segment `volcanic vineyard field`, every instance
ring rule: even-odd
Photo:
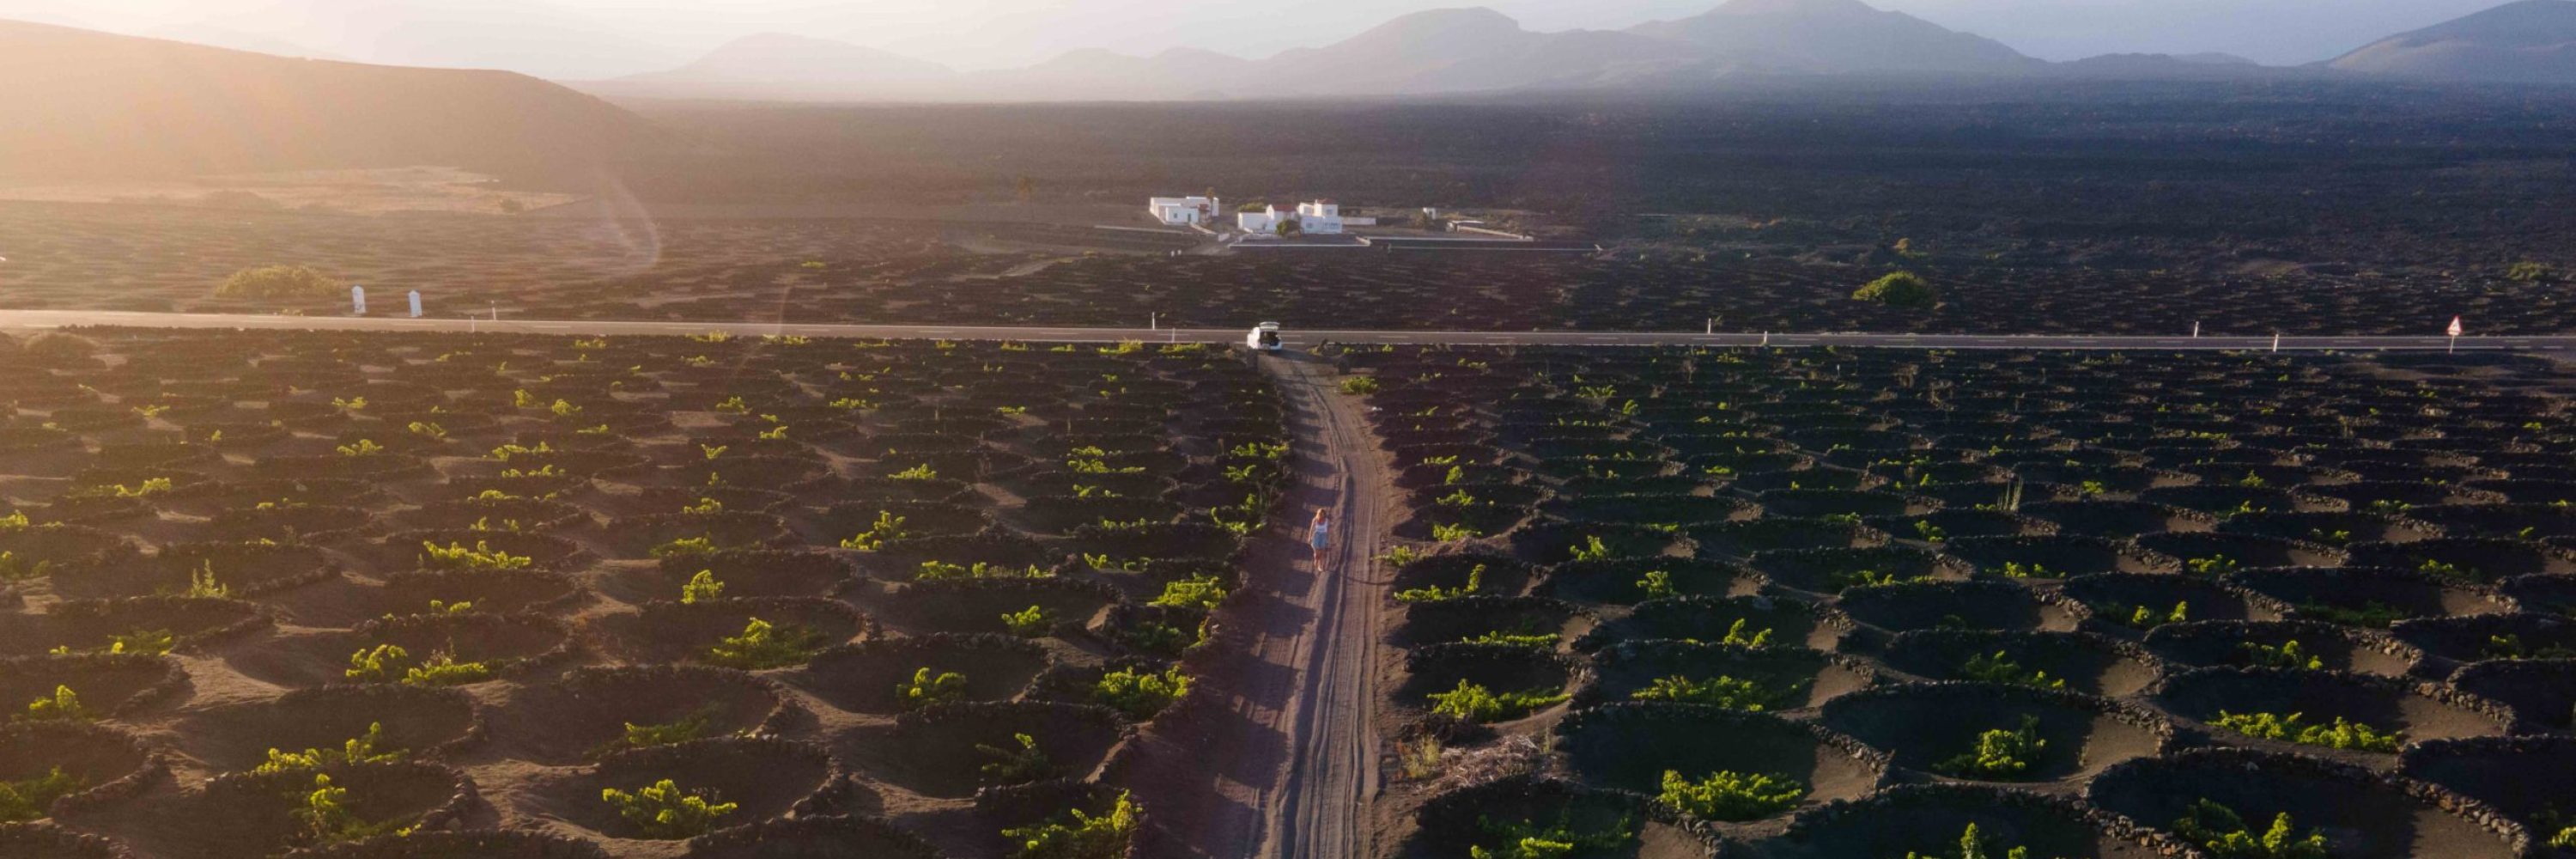
[[[286,302],[213,297],[215,286],[241,268],[293,262],[371,288],[381,308],[398,308],[403,291],[422,290],[430,316],[451,317],[495,309],[511,318],[711,321],[791,319],[818,322],[1129,327],[1154,315],[1174,326],[1232,328],[1263,319],[1311,329],[1697,331],[1713,320],[1718,331],[2153,334],[2184,336],[2199,322],[2206,334],[2435,334],[2449,315],[2466,315],[2474,334],[2549,334],[2576,328],[2576,307],[2557,280],[2506,280],[2502,271],[2409,277],[2324,269],[2247,273],[2150,270],[1881,254],[1839,263],[1796,252],[1605,258],[1548,254],[1323,250],[1168,257],[1188,239],[1075,226],[875,220],[673,218],[654,221],[530,215],[516,219],[231,211],[216,219],[184,208],[0,202],[0,233],[12,237],[0,278],[0,307],[223,312],[336,311],[347,307],[343,292]],[[1855,288],[1898,267],[1923,273],[1942,291],[1943,307],[1915,312],[1851,299]],[[1067,253],[1082,247],[1145,253]]]
[[[2576,787],[2538,761],[2569,758],[2567,714],[2576,703],[2576,496],[2574,379],[2553,364],[2504,358],[1781,350],[1734,351],[1348,347],[1337,355],[1401,476],[1392,645],[1404,648],[1401,674],[1386,681],[1403,713],[1396,758],[1414,826],[1398,855],[1428,857],[1503,850],[1525,838],[1577,845],[1574,855],[1844,857],[2033,855],[2509,856],[2576,839]],[[2279,827],[2278,853],[2227,852],[2231,832],[2259,840]]]
[[[999,856],[1034,838],[1123,845],[1148,823],[1116,785],[1140,729],[1208,694],[1180,665],[1205,646],[1211,613],[1237,589],[1239,545],[1264,522],[1286,467],[1282,409],[1256,369],[1216,348],[670,338],[601,339],[99,330],[0,344],[0,498],[0,700],[0,855],[48,857],[437,856]]]

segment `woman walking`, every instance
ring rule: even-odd
[[[1326,551],[1331,545],[1330,527],[1332,522],[1327,508],[1317,508],[1310,523],[1309,543],[1313,553],[1314,568],[1319,572],[1326,571]]]

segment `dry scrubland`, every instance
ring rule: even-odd
[[[1577,844],[1585,855],[1960,856],[1971,825],[1985,855],[2096,856],[2511,856],[2569,839],[2576,638],[2576,469],[2571,377],[2546,362],[2493,357],[1390,348],[1342,351],[1395,467],[1404,509],[1394,579],[1400,785],[1390,794],[1409,814],[1399,856],[1511,855],[1522,837]],[[2278,853],[2216,852],[2233,814],[2257,840],[2287,813]]]
[[[1120,806],[1118,778],[1138,732],[1206,702],[1188,686],[1210,612],[1240,585],[1234,556],[1283,478],[1284,432],[1273,391],[1242,359],[1221,349],[675,338],[596,339],[97,331],[0,350],[0,497],[0,700],[0,816],[37,824],[0,823],[0,855],[57,857],[428,856],[1002,856],[1008,829],[1101,818],[1085,837],[1119,848],[1147,822]],[[670,779],[673,820],[625,817],[602,791],[647,792]]]
[[[2475,333],[2557,332],[2573,327],[2576,226],[2563,130],[2576,105],[2557,92],[2313,84],[2063,84],[1877,88],[1783,86],[1703,100],[1378,105],[776,106],[658,104],[637,108],[688,146],[570,175],[506,174],[504,189],[597,192],[604,201],[518,215],[340,214],[37,202],[0,202],[0,307],[274,310],[211,297],[215,284],[244,267],[302,264],[386,294],[420,288],[442,316],[498,307],[522,318],[712,319],[1128,326],[1154,312],[1183,325],[1227,328],[1269,318],[1297,327],[1695,330],[1712,315],[1728,330],[2181,333],[2200,320],[2211,333],[2426,334],[2462,313]],[[1332,251],[1280,257],[1170,258],[1174,237],[1088,229],[1095,222],[1141,225],[1143,197],[1213,188],[1230,200],[1325,198],[1398,212],[1419,206],[1520,211],[1549,235],[1599,242],[1604,260]],[[1897,268],[1923,273],[1948,303],[1930,314],[1900,314],[1846,300],[1853,289]],[[335,313],[335,295],[292,308]]]
[[[1024,246],[1171,245],[1160,237],[1038,225],[845,220],[677,219],[650,223],[577,218],[358,217],[65,204],[0,203],[0,234],[10,235],[9,262],[0,265],[0,307],[340,313],[345,294],[288,302],[215,298],[213,287],[238,270],[290,259],[387,296],[420,285],[433,315],[478,314],[495,305],[514,318],[714,321],[719,320],[1057,326],[1130,326],[1152,313],[1176,326],[1232,327],[1263,318],[1299,327],[1438,330],[1694,330],[1714,316],[1721,330],[1967,333],[2183,334],[2202,321],[2208,334],[2436,334],[2450,314],[2466,314],[2480,334],[2550,334],[2576,328],[2576,301],[2556,275],[2514,281],[2497,272],[2461,285],[2324,273],[2213,276],[2061,266],[2000,266],[1892,256],[1868,265],[1774,257],[1736,260],[1662,256],[1610,259],[1374,251],[1271,252],[1222,257],[1029,250],[972,254],[956,244],[996,238]],[[1942,290],[1943,307],[1922,313],[1851,300],[1853,290],[1883,272],[1920,270]]]

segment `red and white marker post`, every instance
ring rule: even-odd
[[[2464,330],[2461,317],[2456,315],[2446,328],[2447,334],[2450,339],[2447,354],[2456,354],[2456,341],[2462,335]]]

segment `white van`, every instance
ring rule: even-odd
[[[1256,351],[1276,352],[1282,350],[1282,340],[1280,334],[1281,325],[1276,322],[1261,322],[1246,335],[1246,346]]]

